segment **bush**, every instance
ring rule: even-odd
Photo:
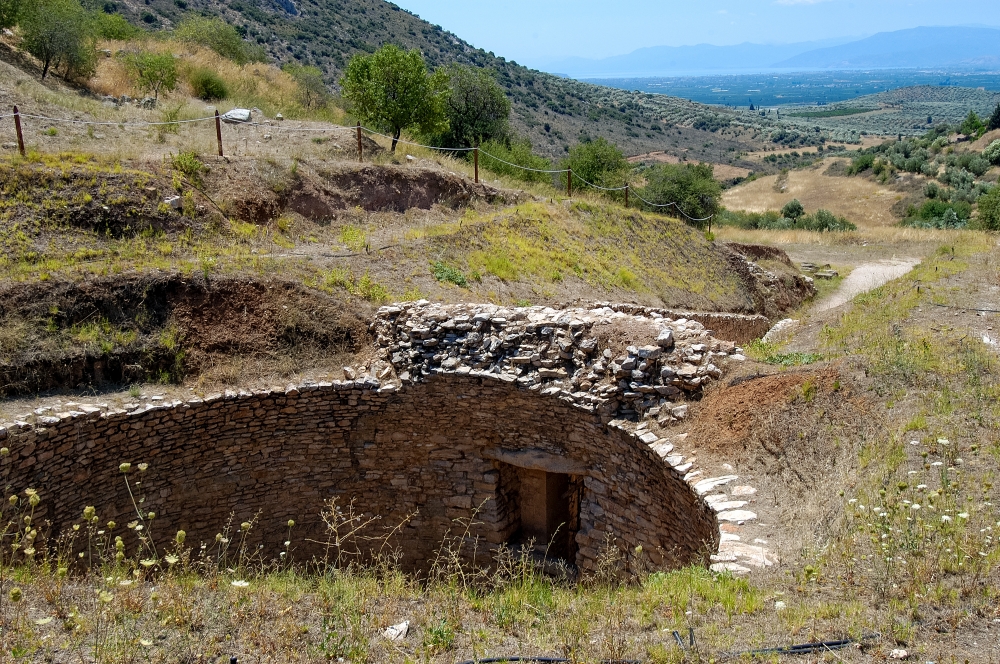
[[[495,173],[526,182],[551,182],[551,174],[536,171],[551,170],[551,164],[548,159],[532,153],[532,147],[528,139],[507,144],[500,141],[490,141],[483,143],[480,147],[480,167]],[[536,170],[531,171],[509,165],[512,164]],[[471,151],[467,159],[474,159]]]
[[[794,219],[773,211],[758,213],[739,211],[722,210],[716,218],[716,223],[725,226],[734,226],[745,229],[777,230],[800,229],[821,232],[839,232],[856,230],[856,225],[841,217],[837,217],[832,213],[826,210],[821,209],[812,215],[803,215]]]
[[[214,72],[208,69],[197,69],[190,74],[189,82],[195,96],[206,101],[220,100],[226,98],[229,94],[225,82]]]
[[[497,82],[491,70],[455,64],[446,68],[449,89],[445,105],[445,112],[448,122],[448,129],[434,140],[442,146],[455,148],[470,147],[487,142],[507,140],[510,134],[509,119],[511,105],[502,86]]]
[[[323,79],[323,73],[318,67],[293,64],[287,64],[281,68],[295,80],[299,88],[300,101],[305,108],[310,109],[322,107],[330,100],[330,94]]]
[[[660,164],[641,171],[648,184],[637,192],[640,198],[659,205],[676,202],[677,206],[666,208],[655,208],[640,201],[640,206],[646,209],[682,217],[688,222],[700,226],[705,222],[693,220],[702,220],[717,213],[721,196],[721,186],[714,178],[713,167],[709,164]]]
[[[218,18],[209,18],[198,16],[192,16],[183,20],[178,26],[175,32],[175,36],[179,41],[207,47],[224,57],[242,65],[251,62],[264,62],[267,58],[261,46],[245,42],[237,30],[232,26]]]
[[[994,231],[1000,230],[1000,185],[992,189],[978,200],[978,226],[983,229]]]
[[[602,137],[595,140],[579,143],[571,148],[568,157],[562,162],[561,167],[572,170],[574,189],[588,189],[590,184],[610,188],[623,186],[626,182],[626,176],[630,169],[630,165],[619,148]],[[566,174],[561,177],[565,183]]]
[[[985,128],[985,127],[981,120],[975,112],[970,110],[968,115],[959,128],[960,133],[970,136],[978,136]]]
[[[1000,139],[992,141],[983,151],[982,157],[992,165],[1000,165]]]
[[[944,192],[939,192],[938,198],[925,201],[920,208],[908,208],[907,213],[907,218],[902,222],[904,226],[924,228],[935,228],[944,229],[965,227],[971,215],[971,206],[967,201],[958,200],[949,202],[941,197]]]
[[[445,264],[440,261],[437,261],[432,264],[431,271],[436,280],[451,283],[460,287],[467,287],[467,279],[459,270]]]
[[[102,12],[96,12],[93,18],[94,33],[97,38],[107,40],[127,41],[138,38],[143,32],[143,30],[131,24],[121,14],[109,14]]]
[[[805,211],[802,205],[798,199],[793,199],[784,205],[781,211],[781,216],[795,220],[796,220],[804,215]]]
[[[875,162],[875,155],[871,153],[862,153],[853,159],[851,165],[848,169],[848,175],[856,175],[872,168]]]
[[[125,65],[136,86],[144,92],[153,92],[156,100],[160,91],[171,91],[175,89],[177,81],[177,69],[175,60],[172,54],[168,53],[161,54],[146,52],[127,54],[124,58]]]

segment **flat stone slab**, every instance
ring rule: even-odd
[[[754,487],[746,485],[739,485],[732,488],[731,493],[734,496],[751,496],[757,494],[757,489]]]
[[[729,540],[721,542],[718,555],[732,555],[740,559],[747,564],[759,567],[768,567],[774,565],[776,560],[768,549],[762,546],[748,544],[736,541]]]
[[[728,475],[712,478],[707,478],[698,482],[693,486],[699,495],[703,495],[716,488],[725,485],[739,478],[737,475]]]
[[[757,514],[747,510],[733,510],[721,512],[717,515],[718,520],[730,522],[742,522],[756,520],[757,518]]]
[[[737,510],[747,505],[748,501],[718,501],[710,504],[711,507],[718,512],[733,510]]]
[[[719,562],[711,564],[710,568],[713,572],[722,573],[727,571],[735,575],[743,575],[748,574],[752,571],[750,569],[734,562]]]

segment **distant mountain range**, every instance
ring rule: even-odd
[[[979,70],[1000,70],[1000,29],[979,27],[920,27],[912,29],[881,33],[862,39],[851,38],[780,45],[771,45],[747,43],[730,46],[702,45],[674,47],[646,47],[628,54],[601,59],[567,58],[548,63],[542,68],[555,74],[577,78],[601,78],[743,73],[777,70],[790,70],[922,68],[941,68]]]

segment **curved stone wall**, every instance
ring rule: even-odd
[[[456,519],[467,519],[479,508],[468,536],[478,541],[481,554],[511,538],[519,528],[517,473],[530,470],[559,474],[575,486],[570,554],[581,569],[592,569],[607,536],[629,551],[640,544],[655,564],[670,566],[700,560],[718,548],[716,516],[682,478],[640,439],[615,422],[556,394],[521,388],[509,377],[478,373],[433,376],[403,385],[367,379],[216,396],[207,399],[146,406],[128,413],[78,405],[76,410],[0,427],[0,445],[9,449],[0,461],[3,483],[16,493],[32,487],[42,494],[35,521],[49,520],[55,533],[79,521],[85,506],[95,505],[101,521],[127,522],[136,515],[119,468],[121,462],[133,463],[130,478],[141,480],[142,509],[156,512],[153,537],[169,539],[178,528],[188,532],[188,543],[211,542],[231,518],[234,525],[260,515],[250,542],[263,544],[266,557],[281,551],[289,518],[297,522],[293,535],[298,561],[321,553],[326,534],[319,512],[332,497],[380,520],[370,534],[401,525],[392,536],[408,569],[426,568],[449,530],[456,534]],[[140,476],[135,467],[144,461],[150,468]]]

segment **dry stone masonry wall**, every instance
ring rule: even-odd
[[[560,488],[569,538],[563,555],[583,570],[595,568],[603,547],[612,542],[629,552],[640,546],[654,565],[671,566],[702,560],[718,549],[720,537],[715,513],[692,486],[700,472],[644,425],[652,416],[664,422],[685,416],[685,402],[722,374],[722,366],[743,359],[733,343],[714,339],[698,321],[628,313],[606,306],[587,309],[503,308],[490,305],[438,305],[422,302],[381,308],[373,324],[385,359],[363,369],[344,370],[352,379],[254,391],[229,392],[191,401],[156,402],[117,410],[101,404],[66,403],[60,411],[41,410],[0,426],[0,475],[11,492],[37,489],[43,497],[36,520],[50,520],[54,534],[78,522],[85,506],[95,505],[101,518],[124,523],[135,516],[119,463],[149,463],[138,492],[147,498],[142,508],[157,512],[155,531],[165,538],[184,528],[191,543],[212,542],[225,525],[257,518],[251,542],[276,556],[287,536],[287,520],[295,519],[294,548],[299,560],[323,554],[328,531],[319,513],[331,501],[377,519],[367,534],[393,533],[388,544],[399,549],[407,569],[427,569],[446,536],[456,536],[456,519],[475,518],[462,544],[485,560],[500,546],[516,543],[538,501],[528,490],[546,481]]]
[[[723,375],[719,364],[732,357],[742,360],[735,343],[714,338],[701,322],[685,318],[668,318],[656,310],[644,310],[642,315],[627,313],[607,305],[586,309],[556,309],[541,307],[511,308],[479,304],[444,305],[419,302],[380,308],[372,328],[401,381],[415,383],[432,374],[487,375],[545,395],[558,397],[608,421],[618,417],[637,419],[674,401],[696,397],[707,384]]]

